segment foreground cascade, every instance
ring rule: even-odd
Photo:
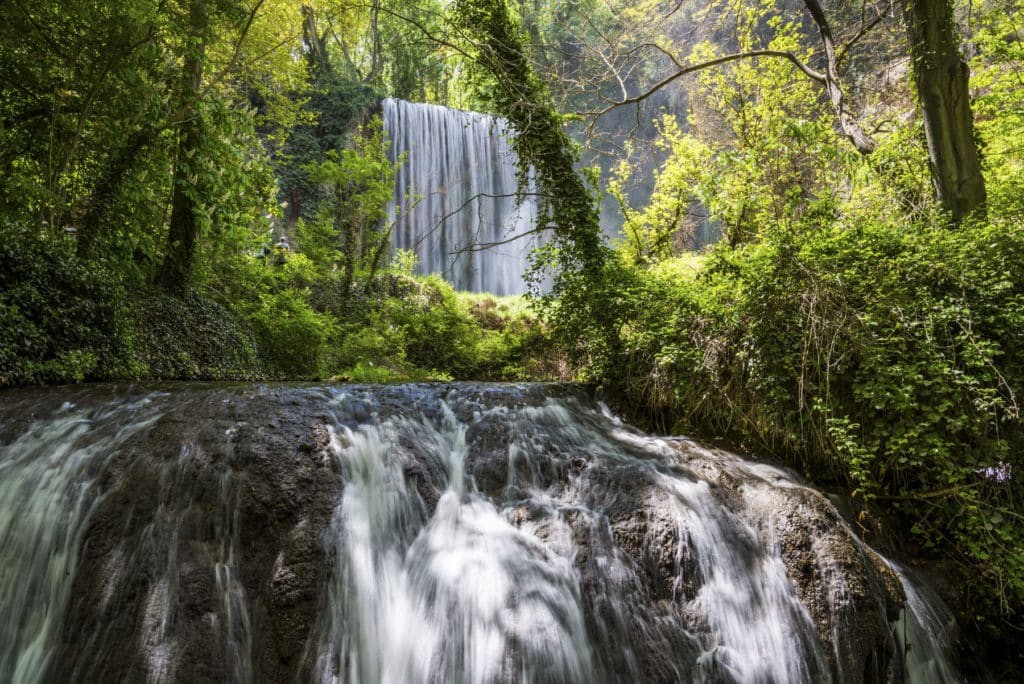
[[[943,611],[855,536],[825,497],[780,470],[685,440],[663,440],[636,433],[574,387],[448,384],[368,387],[250,386],[179,387],[158,391],[109,387],[7,391],[0,400],[0,682],[254,682],[816,682],[955,681]]]
[[[389,98],[383,101],[383,121],[392,160],[403,160],[397,171],[394,197],[389,207],[389,218],[395,221],[392,237],[392,247],[415,251],[421,274],[439,273],[457,289],[503,295],[526,292],[525,273],[530,250],[539,243],[534,237],[537,212],[537,200],[528,193],[517,199],[517,156],[509,143],[510,129],[504,120],[477,113]]]

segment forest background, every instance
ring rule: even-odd
[[[970,657],[1020,669],[1019,638],[1024,600],[1021,392],[1024,375],[1024,1],[818,0],[519,0],[126,0],[122,2],[11,0],[0,12],[0,385],[130,379],[581,379],[599,384],[629,417],[655,430],[719,436],[854,494],[863,534],[899,529],[916,555],[942,559],[967,586],[959,607]],[[395,165],[376,113],[386,96],[496,113],[512,122],[523,176],[535,172],[547,244],[533,257],[532,281],[552,285],[521,299],[455,292],[439,277],[417,277],[414,255],[391,251],[386,205],[393,194]],[[264,250],[283,234],[293,239],[285,259]],[[601,228],[601,215],[622,227],[612,239]]]

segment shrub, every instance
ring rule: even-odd
[[[0,226],[0,385],[70,382],[134,374],[131,361],[132,337],[125,307],[125,291],[116,273],[100,264],[80,260],[75,254],[75,243],[70,238],[20,224],[3,222]]]
[[[321,375],[324,369],[321,365],[323,350],[328,340],[335,332],[336,324],[331,317],[313,310],[308,303],[309,291],[288,288],[260,294],[257,301],[243,305],[248,323],[253,329],[268,366],[274,371],[289,377]]]
[[[1020,525],[1022,431],[1019,409],[1024,362],[1024,231],[1019,223],[918,227],[863,220],[767,234],[764,240],[737,248],[716,247],[696,270],[679,272],[677,263],[638,273],[636,288],[628,293],[621,355],[600,360],[614,387],[636,407],[650,406],[653,418],[675,423],[675,428],[730,436],[757,449],[777,454],[816,476],[844,479],[857,494],[891,506],[923,545],[958,559],[977,588],[978,605],[1009,610],[1024,607],[1024,532]]]

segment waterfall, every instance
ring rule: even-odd
[[[114,453],[126,439],[150,421],[133,417],[140,404],[115,402],[90,415],[76,410],[73,404],[64,401],[49,420],[38,424],[8,445],[0,447],[0,616],[0,681],[27,684],[46,681],[59,637],[61,622],[68,605],[84,532],[97,502],[94,473],[89,471]],[[96,421],[117,423],[117,430],[100,436],[90,430]]]
[[[925,585],[914,579],[906,569],[892,563],[894,569],[900,577],[906,597],[906,603],[894,630],[899,651],[899,658],[904,674],[904,681],[908,684],[957,684],[961,680],[950,659],[952,644],[951,634],[955,626],[953,615],[937,596]]]
[[[416,252],[421,273],[439,273],[457,289],[503,295],[523,293],[527,287],[523,278],[529,253],[539,242],[528,234],[536,225],[537,201],[529,196],[517,201],[516,156],[507,139],[511,133],[504,120],[477,113],[387,98],[383,104],[384,129],[390,144],[391,160],[406,159],[398,170],[394,197],[388,209],[389,220],[394,222],[392,247]]]
[[[631,429],[574,386],[452,384],[381,386],[185,386],[158,391],[91,386],[69,402],[56,401],[57,390],[19,390],[0,403],[0,647],[0,680],[18,684],[51,681],[229,682],[594,682],[617,681],[776,682],[955,681],[945,609],[923,589],[860,542],[825,497],[784,471],[684,439],[660,439]]]

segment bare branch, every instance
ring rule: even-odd
[[[212,88],[222,82],[235,66],[241,53],[242,47],[255,20],[265,0],[257,0],[250,10],[236,42],[231,57],[221,70],[208,84],[204,91],[203,96]]]
[[[601,110],[584,112],[584,115],[593,117],[590,126],[591,132],[598,119],[614,110],[627,105],[638,104],[647,99],[682,76],[705,69],[734,61],[759,57],[772,57],[785,59],[791,62],[810,78],[821,83],[827,83],[827,76],[805,65],[793,52],[776,50],[753,50],[724,56],[696,64],[678,68],[678,70],[638,95],[613,102],[607,107]],[[649,47],[653,47],[668,55],[664,49],[652,44],[644,44]],[[681,64],[675,57],[670,55],[674,63]]]
[[[861,26],[857,33],[851,38],[840,48],[836,51],[836,62],[837,66],[841,64],[847,56],[850,49],[886,18],[892,6],[892,1],[889,0],[882,9],[875,8],[876,15],[871,21],[866,21],[862,13]]]
[[[869,154],[874,151],[876,144],[860,127],[853,116],[847,111],[843,93],[838,75],[838,60],[833,35],[825,14],[818,0],[804,0],[804,4],[818,28],[824,47],[827,64],[825,83],[827,93],[835,111],[842,132],[861,154]]]

